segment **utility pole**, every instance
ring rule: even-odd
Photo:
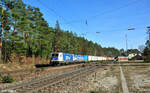
[[[148,46],[146,47],[150,48],[150,26],[147,27],[148,31],[147,29],[148,38],[148,41],[147,42]]]
[[[150,40],[150,26],[146,28],[148,28],[147,34],[148,32],[149,38],[149,42]]]
[[[4,0],[2,2],[2,9],[1,22],[1,33],[0,46],[0,63],[2,60],[2,42],[3,30],[3,23],[4,11]]]
[[[125,35],[126,41],[126,52],[128,49],[128,43],[127,34]]]
[[[126,42],[126,52],[128,56],[128,40],[127,33],[125,34]],[[129,28],[131,29],[127,29],[130,30],[135,30],[135,28]]]

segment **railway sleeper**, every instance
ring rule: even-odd
[[[95,69],[95,67],[87,67],[87,68],[82,68],[78,70],[74,70],[62,74],[57,76],[56,76],[56,79],[47,77],[47,78],[44,78],[44,82],[46,82],[50,80],[51,81],[51,80],[54,80],[55,81],[56,80],[57,82],[55,82],[51,84],[52,85],[52,84],[55,84],[61,81],[57,81],[59,77],[61,77],[60,79],[63,77],[63,78],[66,77],[67,75],[73,75],[73,76],[69,77],[70,78],[74,77],[74,74],[76,75],[76,74],[78,75],[79,72],[79,75],[89,70]],[[31,86],[32,85],[32,88],[33,88],[33,85],[38,85],[38,84],[43,82],[43,78],[37,82],[37,81],[34,81],[28,84],[28,83],[22,84],[22,86],[20,87],[20,86],[16,86],[16,87],[10,87],[11,89],[17,89],[17,91],[21,91],[18,89],[21,88],[22,91],[24,89],[28,87],[29,84]],[[68,78],[63,79],[64,81],[61,82],[64,82],[66,79],[68,79]],[[50,85],[46,85],[46,87],[50,86]],[[43,87],[41,89],[44,88],[45,86]],[[40,90],[40,89],[37,89]],[[81,72],[83,72],[81,73]],[[25,86],[27,86],[25,87]],[[47,79],[48,78],[48,79]],[[45,84],[45,83],[44,83]],[[32,91],[31,91],[32,92]],[[33,91],[34,92],[34,91]],[[28,92],[27,92],[28,93]]]
[[[58,82],[60,82],[59,80]],[[67,77],[67,79],[68,79],[68,78]],[[66,79],[65,78],[65,80],[66,80]]]

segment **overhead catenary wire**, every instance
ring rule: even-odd
[[[46,7],[44,8],[48,10],[46,11],[52,12],[58,17],[62,19],[63,21],[67,22],[66,18],[65,18],[59,14],[53,9],[49,7],[45,4],[39,0],[36,1],[40,3],[38,4],[40,4],[44,7]],[[73,26],[74,25],[69,24],[64,24],[69,26],[70,26],[74,28],[77,28]],[[60,23],[60,24],[65,25],[61,23]],[[48,12],[48,14],[49,14],[49,13]]]
[[[91,19],[96,18],[94,17],[100,16],[114,12],[121,9],[129,6],[136,3],[136,2],[140,0],[134,0],[134,1],[126,4],[117,8],[109,10],[99,14],[92,16],[87,20],[87,19],[82,22],[85,22],[86,25],[88,25],[88,21]],[[63,25],[66,24],[67,25],[68,24],[73,27],[71,23],[77,22],[81,22],[81,20],[76,21],[72,22],[67,22],[67,20],[62,16],[57,13],[54,9],[50,8],[42,2],[39,0],[37,1],[44,6],[44,8],[45,6],[47,10],[52,12],[57,16],[60,18],[61,18],[67,23],[63,23]],[[61,24],[61,23],[60,22],[60,24]],[[74,26],[74,28],[75,28],[75,27]]]
[[[95,17],[102,16],[103,15],[112,13],[124,8],[125,8],[131,5],[136,3],[137,2],[141,0],[134,0],[134,1],[126,4],[117,8],[116,8],[109,10],[105,11],[102,13],[98,13],[97,15],[91,16],[86,20],[90,21],[88,20],[93,20],[97,18]],[[77,20],[71,21],[67,23],[64,24],[77,23],[84,21],[83,19],[79,19],[81,20]]]
[[[127,7],[131,5],[136,3],[136,2],[140,0],[134,0],[134,1],[126,4],[117,8],[112,9],[107,11],[105,11],[102,13],[100,13],[96,15],[89,17],[91,18],[87,18],[87,19],[82,21],[83,20],[78,20],[78,22],[82,22],[80,21],[84,22],[87,26],[89,22],[88,21],[93,19],[93,18],[107,14],[112,13],[119,10]],[[59,24],[68,25],[69,23],[69,27],[70,26],[74,28],[76,27],[73,27],[72,23],[75,23],[73,22],[69,22],[65,19],[67,18],[65,18],[56,12],[56,10],[51,8],[42,2],[43,1],[38,0],[37,2],[39,2],[39,4],[40,4],[45,7],[45,8],[47,11],[48,12],[52,12],[58,17],[63,19],[63,21],[67,22],[65,23],[61,23]],[[46,14],[51,15],[49,13]],[[117,31],[116,29],[115,31]],[[76,22],[77,22],[77,21],[76,20]],[[66,24],[66,23],[67,23],[68,24]],[[122,30],[123,30],[123,29],[122,28]],[[119,31],[120,31],[120,30],[119,29]],[[86,32],[86,34],[87,34],[87,33]]]

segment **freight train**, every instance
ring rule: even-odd
[[[50,59],[50,63],[55,64],[66,64],[75,63],[88,62],[103,61],[110,61],[114,60],[114,57],[110,57],[98,56],[82,55],[74,54],[59,52],[54,52],[56,53],[52,53]]]

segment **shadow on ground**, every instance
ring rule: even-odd
[[[53,67],[53,65],[49,64],[36,64],[35,66],[36,68],[49,67]]]

